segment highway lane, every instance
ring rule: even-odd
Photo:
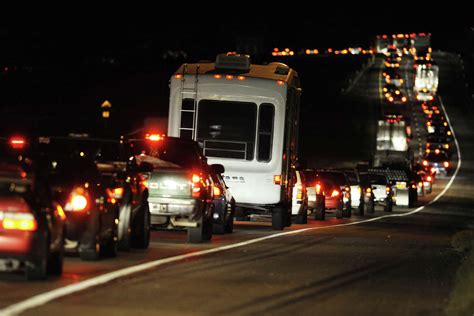
[[[57,314],[66,310],[71,314],[83,314],[89,312],[96,314],[160,313],[167,314],[239,314],[288,313],[309,314],[317,312],[336,314],[353,312],[381,314],[426,312],[433,315],[440,312],[452,285],[453,276],[462,257],[450,247],[450,239],[455,232],[472,223],[470,208],[472,204],[472,156],[463,150],[463,167],[451,190],[439,201],[415,215],[352,226],[314,230],[291,236],[281,237],[248,246],[165,266],[54,301],[28,313],[35,314]],[[211,244],[189,245],[184,242],[185,234],[155,231],[150,251],[123,254],[116,260],[106,260],[94,263],[83,263],[77,258],[68,259],[65,276],[52,282],[27,283],[14,279],[0,282],[2,307],[49,289],[76,282],[115,269],[159,258],[210,248],[272,234],[268,224],[238,223],[236,233],[216,238]],[[458,104],[445,102],[463,148],[470,148],[472,141],[472,115],[466,117]],[[354,217],[350,220],[337,220],[331,216],[326,223],[310,222],[309,227],[323,227],[363,219]],[[445,181],[439,181],[431,198],[439,191]],[[292,230],[308,226],[292,225]],[[409,210],[396,208],[395,213]],[[378,210],[374,216],[383,215]]]

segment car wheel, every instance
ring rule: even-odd
[[[131,222],[131,207],[129,204],[125,204],[120,210],[119,215],[119,226],[120,232],[119,236],[120,236],[118,243],[118,248],[123,251],[129,251],[131,248],[132,233]]]
[[[133,219],[132,232],[132,247],[140,249],[146,249],[149,247],[150,239],[150,229],[151,231],[150,215],[148,203],[144,203],[144,204],[140,209],[135,215]]]
[[[369,214],[373,214],[375,210],[375,206],[373,201],[371,201],[369,202],[364,204],[364,211]]]
[[[275,207],[272,211],[272,228],[275,230],[281,230],[285,227],[286,215],[287,211],[285,208],[279,207]]]
[[[25,271],[25,276],[27,280],[44,280],[47,276],[48,269],[47,268],[47,264],[48,260],[47,260],[46,256],[45,256],[38,259],[26,262]]]
[[[306,209],[303,209],[303,211],[296,215],[295,222],[295,224],[307,224],[307,213]]]
[[[231,213],[228,217],[226,222],[225,231],[227,233],[233,233],[234,222],[235,208],[235,203],[232,203],[231,209]]]

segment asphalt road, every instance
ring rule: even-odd
[[[309,221],[309,225],[292,225],[290,232],[305,228],[311,229],[225,250],[221,247],[276,234],[268,223],[238,222],[233,235],[216,236],[211,243],[199,245],[185,244],[185,234],[178,232],[154,232],[150,250],[121,253],[118,258],[96,262],[82,262],[77,258],[67,258],[63,277],[45,282],[25,282],[19,276],[3,275],[0,281],[0,309],[40,294],[71,284],[76,284],[111,271],[159,259],[211,249],[222,249],[218,252],[184,259],[166,264],[56,299],[26,311],[24,315],[82,315],[86,314],[141,315],[260,315],[264,314],[329,315],[432,315],[443,314],[453,288],[456,273],[464,257],[451,246],[451,238],[461,230],[474,227],[474,176],[474,112],[465,105],[462,97],[456,94],[456,86],[451,80],[458,72],[456,61],[448,57],[439,56],[443,100],[460,145],[462,156],[462,165],[452,185],[439,200],[410,215],[386,217],[376,221],[366,220],[388,215],[377,208],[375,215],[338,220],[331,213],[325,222]],[[370,104],[377,104],[377,63],[357,83],[354,94],[361,98],[365,96]],[[432,194],[423,198],[420,204],[426,204],[444,189],[449,179],[442,179],[436,183]],[[412,210],[395,208],[393,215],[407,214]]]

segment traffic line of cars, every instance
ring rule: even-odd
[[[0,138],[0,271],[21,272],[29,279],[43,279],[52,274],[61,275],[64,254],[77,254],[83,260],[89,261],[107,257],[115,257],[118,250],[147,249],[150,242],[150,230],[155,227],[187,229],[189,242],[201,242],[210,240],[213,234],[232,233],[235,202],[222,177],[223,165],[209,165],[195,141],[153,134],[134,139],[111,139],[93,138],[83,134],[71,134],[64,137],[43,136],[31,138],[16,136]]]

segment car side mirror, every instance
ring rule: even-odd
[[[211,168],[211,172],[215,174],[223,174],[225,171],[225,169],[223,165],[219,164],[213,164],[209,167]]]

